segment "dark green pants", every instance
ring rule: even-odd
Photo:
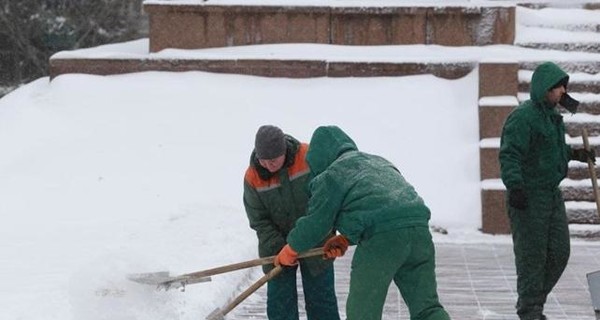
[[[440,304],[438,299],[435,272],[435,258],[434,247],[428,227],[411,227],[376,234],[367,240],[359,242],[353,257],[350,284],[350,289],[346,307],[348,320],[375,320],[380,319],[390,283],[394,281],[408,307],[412,320],[450,320],[449,316]]]
[[[307,266],[301,262],[300,267],[302,278],[302,283],[304,294],[307,319],[312,320],[340,320],[334,284],[334,269],[332,265],[316,275],[312,275]],[[296,278],[298,266],[294,267],[285,267],[282,273],[268,282],[267,287],[267,314],[269,320],[299,320],[298,307],[298,298]]]
[[[516,307],[520,319],[536,319],[541,317],[547,297],[561,276],[567,264],[570,253],[570,243],[568,225],[564,203],[559,189],[551,192],[543,192],[537,191],[528,193],[528,208],[524,210],[518,210],[507,205],[511,224],[517,275],[517,283],[518,299]]]

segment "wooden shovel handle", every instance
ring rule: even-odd
[[[201,278],[210,276],[229,272],[262,265],[272,264],[276,256],[271,256],[267,257],[231,264],[209,269],[186,274],[179,276],[172,280],[170,280],[174,282],[184,280],[190,278]],[[323,255],[323,247],[314,248],[299,254],[297,258],[304,258],[316,256]]]
[[[233,300],[221,309],[221,312],[223,316],[230,312],[232,310],[249,296],[257,290],[267,282],[279,274],[280,274],[283,269],[281,266],[277,266],[262,277],[253,284],[250,287],[240,294]]]
[[[597,213],[600,217],[600,201],[598,193],[598,186],[596,173],[594,164],[589,158],[587,162],[592,184],[594,197],[596,202],[597,212]],[[588,138],[588,134],[586,128],[583,128],[582,132],[582,136],[585,150],[590,151],[590,147]]]

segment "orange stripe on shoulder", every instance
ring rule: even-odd
[[[271,179],[267,180],[260,179],[258,172],[255,168],[250,166],[246,171],[244,178],[249,185],[255,189],[270,189],[279,186],[280,184],[278,175],[274,175]]]
[[[294,163],[289,169],[288,174],[291,180],[298,177],[309,173],[310,169],[306,160],[306,155],[308,151],[309,145],[305,143],[301,143],[298,151],[296,154]]]

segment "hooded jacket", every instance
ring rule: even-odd
[[[381,157],[358,151],[354,141],[339,128],[334,126],[318,127],[312,137],[307,157],[308,164],[314,177],[309,184],[310,192],[307,216],[299,219],[287,239],[291,247],[300,253],[312,247],[333,230],[337,230],[353,243],[363,241],[380,232],[414,226],[428,226],[430,212],[412,186],[408,184],[397,169],[388,161]]]
[[[568,82],[568,75],[555,64],[547,62],[540,65],[535,71],[532,77],[530,93],[530,99],[525,101],[510,114],[505,122],[502,133],[499,157],[501,168],[501,178],[507,189],[519,188],[532,191],[543,190],[555,190],[561,181],[566,177],[568,165],[572,153],[571,148],[565,143],[565,128],[563,119],[555,106],[546,101],[546,93],[555,85],[566,78]]]
[[[284,165],[278,172],[272,173],[260,165],[253,151],[250,158],[250,164],[246,171],[244,178],[244,193],[243,197],[245,209],[251,228],[255,230],[258,238],[259,246],[259,256],[263,257],[275,255],[281,250],[286,243],[286,238],[298,218],[305,215],[308,201],[308,181],[310,177],[310,169],[305,159],[308,145],[301,142],[286,134],[286,159]],[[331,265],[331,261],[324,260],[319,257],[306,259],[312,274],[316,274],[326,267]],[[262,268],[266,272],[272,269],[272,265],[267,265]]]

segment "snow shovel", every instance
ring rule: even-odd
[[[170,276],[168,271],[164,271],[160,272],[132,274],[127,276],[128,279],[135,282],[148,285],[155,285],[159,290],[162,289],[166,290],[180,288],[184,291],[186,285],[202,282],[211,281],[210,276],[229,272],[262,265],[272,264],[276,256],[272,256],[231,264],[177,276]],[[298,258],[303,258],[317,256],[323,254],[323,247],[315,248],[299,254]]]
[[[217,308],[206,317],[206,320],[224,320],[225,315],[235,308],[238,305],[267,282],[279,274],[284,269],[280,266],[277,266],[257,281],[225,306],[222,308]]]

